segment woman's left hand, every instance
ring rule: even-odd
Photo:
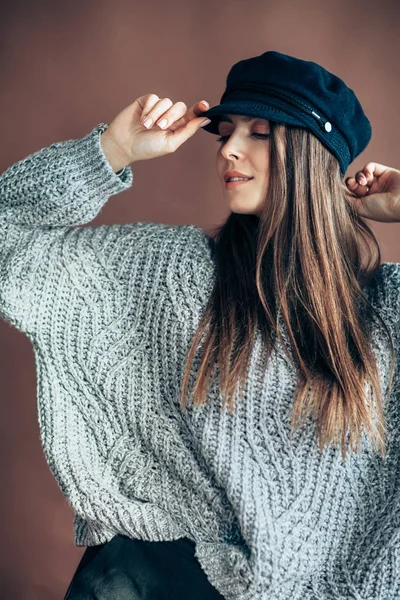
[[[373,162],[369,162],[361,170],[356,173],[355,177],[347,177],[345,181],[347,187],[350,191],[349,197],[353,202],[355,209],[361,216],[375,221],[386,222],[400,222],[400,171],[396,169],[380,164]]]

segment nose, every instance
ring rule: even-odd
[[[221,149],[221,153],[224,158],[228,158],[233,155],[238,158],[244,154],[244,141],[241,142],[238,135],[231,134],[226,142],[222,145]]]

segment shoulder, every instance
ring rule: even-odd
[[[148,223],[135,223],[135,232],[145,245],[152,240],[159,250],[164,252],[169,251],[174,254],[176,254],[190,262],[196,262],[213,256],[215,243],[213,239],[201,227],[190,224],[175,225]],[[128,225],[127,231],[128,235],[131,235],[130,229]]]
[[[96,249],[99,254],[105,253],[109,254],[109,249],[119,250],[124,247],[132,247],[136,253],[141,251],[149,253],[153,251],[170,252],[180,251],[188,247],[197,248],[207,244],[207,235],[198,227],[189,224],[177,225],[149,222],[137,222],[128,224],[110,225],[102,225],[95,227],[88,227],[70,230],[69,234],[75,244],[80,241],[83,249],[89,244]],[[106,245],[110,246],[106,253]]]
[[[213,238],[207,234],[205,230],[204,230],[198,226],[192,225],[186,225],[182,227],[184,227],[187,238],[196,257],[201,258],[205,254],[211,257],[214,255],[215,249],[215,243]]]
[[[162,223],[146,222],[137,222],[137,223],[120,226],[122,230],[126,227],[126,232],[129,234],[133,225],[136,232],[142,237],[158,239],[165,241],[172,240],[192,243],[196,245],[200,244],[207,245],[209,238],[203,229],[197,226],[191,224],[175,225]]]

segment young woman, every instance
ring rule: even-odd
[[[400,263],[381,263],[378,242],[363,219],[400,223],[400,171],[373,161],[343,182],[347,166],[368,145],[371,127],[354,92],[320,65],[273,51],[234,64],[220,105],[209,110],[200,102],[191,107],[150,93],[139,97],[108,125],[100,124],[82,139],[55,143],[16,163],[2,174],[0,193],[0,314],[29,337],[34,347],[37,368],[39,421],[45,457],[64,495],[74,510],[75,544],[88,546],[64,599],[119,599],[342,600],[346,598],[391,599],[400,596],[400,408],[399,397],[400,299]],[[92,220],[111,196],[132,186],[132,163],[173,153],[201,128],[218,135],[217,174],[231,214],[211,237],[197,227],[147,223],[77,227]],[[370,241],[378,253],[373,261]]]

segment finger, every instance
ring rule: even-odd
[[[370,172],[364,173],[364,170],[359,170],[361,171],[357,171],[356,176],[355,178],[359,185],[362,186],[367,186],[368,181],[367,177],[370,178],[372,176]]]
[[[187,122],[186,125],[174,131],[171,131],[171,135],[170,142],[172,146],[174,151],[192,136],[203,126],[205,119],[201,117],[196,117]]]
[[[158,120],[160,116],[170,108],[173,104],[172,100],[168,98],[164,98],[157,101],[151,109],[151,110],[147,112],[143,111],[143,115],[141,119],[142,125],[151,118],[151,123],[146,127],[150,128]]]
[[[365,182],[365,185],[361,185],[357,180],[356,178],[348,177],[349,178],[346,178],[345,182],[347,186],[354,195],[362,197],[363,196],[367,195],[369,191],[369,187]],[[358,176],[359,172],[355,175]],[[364,179],[366,182],[365,178]]]
[[[201,113],[209,109],[209,104],[207,101],[203,100],[202,101],[195,103],[192,108],[193,108],[193,111],[196,116],[201,116]]]
[[[187,111],[187,107],[185,103],[181,101],[179,101],[174,104],[165,112],[161,115],[155,123],[155,125],[160,127],[161,129],[165,129],[169,128],[179,119],[184,115],[185,115]]]
[[[347,186],[351,191],[355,193],[358,189],[360,187],[355,178],[351,177],[347,177],[349,178],[346,178],[345,182]]]
[[[143,120],[143,117],[147,115],[153,108],[160,99],[156,94],[149,94],[144,96],[143,96],[138,99],[139,105],[142,109],[142,113],[141,120]],[[143,106],[142,104],[141,100],[142,102],[143,100]]]
[[[369,193],[370,189],[368,186],[363,186],[365,187],[359,187],[361,188],[357,191],[357,195],[360,197],[363,197],[367,195]]]
[[[199,101],[201,102],[197,102],[188,109],[185,115],[184,115],[170,127],[173,131],[180,128],[185,126],[189,121],[201,115],[201,113],[206,111],[210,108],[208,102],[204,101]]]
[[[357,180],[361,185],[369,187],[372,193],[376,192],[379,185],[379,177],[388,171],[390,169],[385,165],[374,162],[369,162],[364,166],[362,170],[357,172],[356,176]]]
[[[354,178],[349,176],[346,180],[346,185],[351,188],[351,189],[356,191],[359,187],[364,187],[372,184],[371,177],[370,175],[366,176],[365,175],[363,171],[357,171],[357,172]]]
[[[384,165],[374,162],[370,162],[365,165],[361,171],[368,178],[374,177],[378,177],[388,170],[388,167]]]

